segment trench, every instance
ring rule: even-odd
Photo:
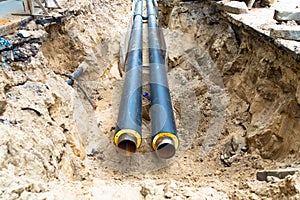
[[[190,2],[172,3],[166,1],[159,4],[160,15],[159,22],[166,40],[167,62],[167,74],[180,142],[180,146],[175,157],[167,161],[158,159],[150,146],[151,134],[149,111],[149,100],[143,98],[143,134],[142,147],[129,158],[121,157],[112,142],[115,131],[124,75],[123,62],[119,55],[124,55],[129,19],[128,11],[115,17],[114,11],[105,10],[98,16],[95,8],[108,5],[102,2],[88,5],[76,11],[77,14],[60,25],[51,25],[46,28],[48,35],[41,48],[43,59],[42,65],[48,67],[42,76],[52,75],[58,83],[50,83],[50,87],[63,90],[51,96],[45,106],[50,118],[47,124],[54,124],[58,135],[59,153],[50,151],[51,165],[43,164],[52,170],[47,176],[51,178],[80,181],[82,183],[93,178],[109,182],[113,178],[119,184],[127,184],[139,188],[143,184],[140,192],[143,197],[150,196],[154,198],[162,194],[151,193],[151,187],[167,184],[162,188],[170,188],[167,180],[172,179],[179,185],[193,188],[210,187],[233,198],[241,199],[250,197],[234,193],[239,181],[253,180],[255,170],[276,166],[275,162],[297,163],[300,155],[300,100],[299,94],[300,88],[299,61],[291,55],[254,31],[233,24],[220,15],[213,2]],[[67,86],[65,81],[82,63],[88,66],[86,70],[73,86]],[[143,73],[143,92],[149,92],[148,70],[145,65]],[[113,9],[130,9],[129,3],[124,6],[114,3]],[[249,191],[249,187],[238,186],[240,190]],[[5,114],[4,106],[0,106],[0,115]],[[189,195],[178,193],[178,197],[189,198]],[[256,194],[267,197],[270,195],[267,190],[265,194]],[[14,88],[7,93],[13,97]],[[144,183],[142,179],[157,181]],[[30,81],[36,81],[35,77],[30,77]],[[165,197],[167,192],[163,189]],[[74,190],[80,186],[74,186]]]
[[[299,137],[296,133],[299,129],[299,106],[296,95],[299,77],[297,61],[291,56],[277,48],[270,42],[262,38],[258,34],[232,24],[218,14],[215,7],[206,3],[185,2],[173,7],[161,3],[159,21],[167,42],[169,84],[179,132],[181,147],[178,154],[174,160],[184,156],[188,149],[198,153],[193,154],[194,159],[205,160],[206,156],[214,153],[221,154],[222,162],[225,166],[229,166],[235,162],[232,157],[237,155],[242,156],[246,153],[256,152],[265,159],[283,159],[287,157],[297,158],[299,150]],[[90,50],[86,51],[83,46],[82,40],[75,35],[70,33],[70,24],[62,27],[55,25],[47,28],[48,36],[47,41],[42,48],[43,54],[47,59],[52,70],[59,74],[72,74],[80,63],[88,63],[89,67],[78,82],[84,89],[87,95],[81,94],[82,99],[75,103],[73,117],[78,124],[79,132],[89,155],[95,156],[115,168],[120,167],[126,171],[144,171],[155,170],[175,161],[159,163],[155,156],[148,154],[152,150],[148,146],[140,148],[140,153],[127,160],[119,156],[111,143],[114,132],[117,113],[121,92],[123,75],[120,62],[120,49],[125,48],[119,43],[126,34],[116,38],[100,39],[101,43],[96,43]],[[143,126],[144,138],[143,143],[148,144],[150,140],[149,114],[149,103],[144,100],[145,107],[143,115]],[[96,111],[92,110],[86,102],[86,98],[90,98],[96,104]],[[147,72],[143,73],[145,89],[147,92]],[[82,118],[88,122],[83,126]]]

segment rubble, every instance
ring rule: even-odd
[[[270,37],[275,38],[275,39],[280,38],[288,40],[291,40],[300,41],[300,26],[294,26],[282,25],[278,25],[274,27],[270,30]]]
[[[296,21],[296,22],[300,23],[300,9],[288,10],[283,10],[275,9],[274,18],[276,20],[280,22],[292,21]]]
[[[218,3],[217,1],[218,8],[230,13],[239,14],[247,13],[248,12],[248,8],[245,2],[235,1],[231,1],[227,2],[219,1]]]
[[[0,54],[0,59],[2,63],[5,63],[7,59],[7,58],[11,58],[12,57],[12,53],[11,51],[7,51],[5,52]],[[0,38],[0,49],[2,50],[7,48],[11,46],[10,42],[4,38]]]
[[[29,32],[25,30],[21,30],[17,33],[19,37],[27,38],[31,36],[31,32],[30,34]]]
[[[40,48],[42,43],[45,39],[47,35],[46,31],[42,29],[33,30],[29,30],[21,29],[15,34],[9,34],[2,38],[3,43],[0,47],[0,53],[2,56],[2,62],[8,63],[8,64],[12,62],[23,62],[35,56],[38,52]]]
[[[229,142],[226,143],[220,157],[221,161],[223,162],[225,166],[231,166],[231,164],[239,159],[243,154],[246,148],[246,144],[245,137],[240,136],[238,135],[234,135]]]
[[[262,170],[257,172],[256,175],[257,180],[262,181],[266,181],[269,176],[278,177],[276,178],[283,179],[289,175],[293,175],[300,170],[296,169],[279,169],[277,170]]]

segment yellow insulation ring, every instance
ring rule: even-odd
[[[136,137],[137,141],[137,148],[139,148],[141,144],[141,138],[140,134],[136,131],[131,129],[122,129],[116,133],[114,137],[114,142],[117,147],[118,143],[118,140],[121,135],[125,134],[129,134],[135,137]]]
[[[173,140],[175,145],[175,149],[177,149],[179,145],[179,142],[177,136],[169,132],[162,132],[158,134],[153,138],[152,142],[152,146],[155,151],[157,147],[156,144],[156,142],[160,139],[164,137],[168,137],[172,139]]]

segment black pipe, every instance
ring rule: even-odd
[[[165,62],[165,49],[163,49],[163,36],[160,32],[157,22],[157,9],[155,6],[154,0],[147,0],[148,19],[149,51],[150,75],[151,106],[152,139],[152,146],[155,151],[160,158],[168,159],[174,156],[177,148],[178,148],[178,140],[176,127],[171,100],[166,71]]]
[[[142,37],[143,21],[142,17],[143,7],[143,0],[138,0],[135,5],[135,9],[133,19],[133,24],[130,37],[127,59],[125,64],[125,68],[126,72],[122,95],[120,104],[118,117],[116,131],[114,138],[114,142],[115,144],[123,155],[128,156],[135,152],[137,148],[141,145],[141,137],[142,115]]]

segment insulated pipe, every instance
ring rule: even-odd
[[[136,0],[135,3],[135,7],[133,19],[133,24],[130,37],[127,59],[125,65],[125,70],[126,72],[125,77],[117,121],[116,132],[114,138],[114,142],[121,154],[128,156],[135,152],[137,148],[141,145],[141,137],[142,115],[142,35],[143,21],[142,17],[143,5],[143,0]]]
[[[159,28],[157,24],[157,11],[154,0],[147,0],[148,19],[149,51],[150,75],[151,106],[152,139],[152,146],[155,151],[160,158],[166,159],[170,158],[174,156],[179,143],[177,135],[176,127],[168,84],[166,71],[165,64],[165,52],[162,48],[163,44],[162,36],[160,33]]]

